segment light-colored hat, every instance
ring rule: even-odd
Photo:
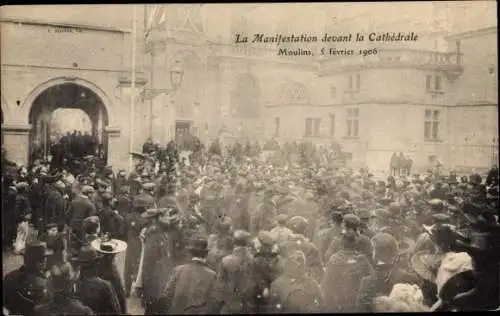
[[[91,243],[91,247],[92,247],[99,252],[105,254],[116,254],[125,251],[127,248],[127,243],[121,240],[116,239],[104,240],[99,238],[94,240]]]
[[[468,253],[464,252],[457,253],[451,252],[445,255],[442,259],[441,264],[437,272],[436,280],[435,282],[437,286],[437,292],[439,293],[448,280],[460,273],[473,270],[473,264],[472,257]]]

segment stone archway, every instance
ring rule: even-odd
[[[87,155],[89,154],[100,155],[106,162],[108,149],[108,135],[106,129],[109,125],[109,114],[105,102],[95,90],[81,84],[74,82],[62,82],[62,83],[51,85],[41,91],[34,97],[30,107],[28,118],[28,122],[31,126],[29,141],[29,161],[39,158],[43,159],[47,158],[51,150],[51,146],[59,142],[61,135],[55,135],[51,123],[54,112],[58,109],[80,109],[87,115],[91,122],[91,132],[88,136],[92,139],[96,146],[94,148],[82,144],[81,149],[71,153],[75,155]],[[76,119],[68,116],[68,120]],[[80,139],[88,139],[89,137],[83,137]],[[35,91],[41,90],[38,87]]]

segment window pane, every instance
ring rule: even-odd
[[[352,122],[353,121],[349,120],[347,122],[347,136],[351,136],[352,134],[352,128],[351,126]]]
[[[353,77],[351,76],[349,76],[349,86],[348,84],[349,89],[352,89],[353,87]]]
[[[306,120],[305,133],[306,136],[310,136],[312,133],[312,120],[311,118],[307,118]]]
[[[352,117],[352,109],[347,109],[347,115],[348,117]]]
[[[280,124],[280,119],[281,118],[277,117],[275,119],[275,132],[276,136],[279,136]]]
[[[359,122],[358,120],[354,120],[353,123],[353,135],[351,136],[358,137],[359,133]]]
[[[353,109],[353,115],[354,117],[358,117],[359,115],[359,110],[360,109],[357,108]]]
[[[431,86],[432,76],[428,75],[427,77],[426,75],[426,89],[429,90],[431,89]]]
[[[360,87],[360,76],[358,73],[356,76],[356,87],[359,91]]]
[[[433,122],[432,133],[432,137],[435,139],[439,138],[439,122]]]
[[[437,111],[433,111],[433,119],[437,121],[438,119],[439,121],[439,111],[435,110]]]
[[[428,120],[431,118],[431,110],[426,110],[425,113],[425,119]]]
[[[426,121],[424,127],[424,135],[425,139],[429,139],[431,135],[431,122]]]
[[[441,76],[435,76],[434,87],[435,90],[437,91],[441,90]]]

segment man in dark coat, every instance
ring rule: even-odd
[[[3,291],[9,295],[4,295],[4,307],[13,315],[23,315],[28,316],[33,315],[33,308],[47,298],[47,282],[45,278],[46,257],[52,253],[47,250],[46,244],[41,242],[34,242],[26,246],[24,253],[24,264],[18,269],[7,274],[3,281]]]
[[[209,252],[207,256],[207,264],[214,270],[218,269],[220,262],[222,258],[231,253],[233,249],[233,238],[232,221],[230,217],[224,216],[218,220],[216,225],[217,227],[216,233],[212,234],[208,237],[208,242]]]
[[[232,254],[225,256],[222,260],[219,273],[219,279],[222,285],[223,297],[225,298],[221,313],[226,314],[255,314],[255,307],[253,297],[255,283],[252,276],[253,270],[253,256],[250,250],[250,234],[242,230],[235,231],[233,240],[234,244],[234,248]]]
[[[275,195],[276,191],[273,189],[267,189],[264,193],[263,201],[257,206],[257,210],[253,213],[251,217],[250,232],[253,236],[257,235],[259,231],[263,230],[268,231],[272,230],[276,225],[275,221],[277,216],[277,211],[276,204],[273,199]]]
[[[293,233],[286,242],[283,251],[283,256],[287,257],[288,253],[291,253],[296,250],[302,251],[306,257],[306,274],[317,282],[320,282],[323,276],[324,270],[323,264],[318,250],[315,245],[310,242],[305,236],[307,230],[308,224],[307,220],[300,216],[294,216],[289,221],[289,226]]]
[[[158,302],[161,292],[165,287],[175,266],[173,258],[174,254],[168,232],[170,228],[168,223],[161,222],[160,217],[165,216],[166,209],[148,209],[141,217],[148,219],[149,223],[143,234],[144,235],[143,270],[138,272],[143,283],[137,285],[141,300],[145,308],[145,314],[148,315],[159,313],[159,308]]]
[[[356,312],[356,304],[360,282],[363,277],[368,275],[370,271],[370,265],[368,260],[362,252],[358,251],[357,236],[357,229],[359,226],[359,219],[352,214],[347,214],[344,218],[341,236],[340,235],[341,249],[330,257],[326,267],[325,274],[321,283],[321,287],[325,297],[325,312],[334,313]]]
[[[71,258],[72,263],[80,269],[80,278],[76,284],[76,295],[83,304],[90,307],[96,315],[117,315],[121,313],[120,304],[116,293],[110,282],[104,280],[98,276],[98,260],[102,257],[94,248],[87,246],[81,249],[78,256]]]
[[[52,266],[51,273],[48,282],[48,287],[50,294],[47,301],[45,301],[35,307],[33,311],[33,315],[94,315],[90,307],[84,305],[77,299],[73,298],[73,287],[77,278],[77,276],[70,263],[66,263],[61,266]]]
[[[122,191],[122,187],[128,185],[128,181],[127,179],[125,170],[121,169],[120,169],[116,177],[113,182],[113,192],[115,195],[119,195]]]
[[[59,180],[49,186],[46,198],[43,204],[44,218],[44,223],[63,223],[65,218],[66,204],[64,197],[64,192],[65,186],[63,182]]]
[[[357,312],[369,313],[374,311],[372,304],[374,298],[380,296],[389,295],[394,285],[400,283],[404,283],[420,285],[418,277],[409,273],[395,265],[396,258],[399,253],[399,249],[397,241],[392,235],[385,233],[378,233],[371,239],[374,246],[374,259],[375,265],[369,276],[364,277],[361,281],[357,305]]]
[[[284,273],[271,284],[271,304],[273,312],[284,313],[321,313],[324,302],[319,283],[307,275],[306,270],[306,256],[299,250],[293,250],[288,256],[284,266]]]
[[[316,245],[320,254],[321,258],[323,262],[327,262],[329,258],[326,258],[325,254],[328,248],[334,239],[340,236],[341,229],[341,225],[343,217],[342,213],[337,211],[330,211],[331,219],[331,226],[323,230],[319,233],[317,238]]]
[[[82,230],[83,223],[84,219],[88,217],[98,215],[94,204],[90,201],[90,197],[94,194],[94,189],[89,186],[84,186],[81,191],[80,195],[73,200],[70,205],[69,209],[68,220],[69,226],[71,230],[71,242],[70,247],[77,250],[81,247],[83,240],[84,234]]]
[[[220,284],[215,271],[209,268],[206,264],[205,258],[208,252],[208,243],[206,239],[200,238],[192,240],[189,248],[193,256],[192,262],[179,266],[175,268],[170,279],[161,294],[159,305],[161,309],[161,314],[184,314],[188,315],[203,314],[219,314],[224,301]]]
[[[347,214],[343,216],[342,229],[345,233],[347,229],[349,236],[352,232],[352,237],[355,238],[355,247],[357,251],[362,253],[370,260],[373,251],[371,243],[369,238],[365,236],[360,233],[360,218],[352,214]],[[333,240],[325,254],[326,261],[328,261],[330,257],[342,248],[342,241],[343,237],[339,236]]]

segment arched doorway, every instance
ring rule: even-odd
[[[71,139],[75,139],[75,135],[80,141],[79,150],[71,150],[71,155],[75,156],[90,155],[95,155],[107,162],[108,136],[105,130],[109,123],[108,113],[102,99],[89,88],[75,83],[63,83],[48,88],[39,94],[34,100],[30,109],[29,122],[32,126],[30,134],[30,163],[37,159],[47,159],[51,154],[55,144],[59,144],[63,136],[67,136]],[[78,130],[83,124],[78,124],[83,120],[90,121],[90,129]],[[96,146],[88,146],[89,143]],[[93,140],[88,143],[88,139]]]

